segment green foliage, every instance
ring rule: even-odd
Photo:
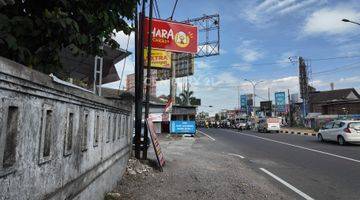
[[[190,105],[191,101],[190,100],[195,97],[192,97],[193,93],[193,91],[184,90],[179,96],[180,96],[180,105]]]
[[[22,1],[15,1],[16,4],[0,7],[0,55],[25,65],[47,73],[53,72],[60,68],[59,53],[63,48],[69,47],[74,55],[104,55],[100,47],[103,41],[114,49],[120,46],[112,37],[114,31],[123,31],[128,35],[132,29],[126,22],[133,20],[135,7],[139,0],[56,0],[52,1],[46,0],[39,0],[35,1],[27,0]]]

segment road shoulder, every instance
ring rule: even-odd
[[[251,169],[242,162],[241,158],[234,156],[229,156],[228,153],[211,151],[211,146],[216,145],[214,141],[204,136],[192,138],[160,138],[160,143],[165,156],[166,162],[163,173],[156,170],[137,170],[142,173],[127,171],[125,176],[119,184],[115,191],[128,199],[292,199],[287,195],[274,186],[268,179]],[[151,158],[155,156],[149,154]]]

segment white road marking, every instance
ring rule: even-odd
[[[244,133],[239,133],[239,134],[248,136],[260,139],[277,143],[285,145],[302,149],[314,152],[331,156],[347,160],[355,162],[360,163],[360,160],[358,160],[351,158],[330,153],[318,150],[305,147],[288,143],[275,140],[267,138],[257,136]]]
[[[215,139],[207,134],[199,130],[197,131],[203,134],[210,139],[214,141],[215,141]]]
[[[228,153],[228,155],[233,156],[240,157],[238,158],[244,159],[245,157],[238,154],[230,153]]]
[[[284,180],[277,176],[267,170],[263,168],[260,168],[260,170],[261,170],[270,176],[284,185],[298,194],[304,198],[304,199],[309,200],[314,200],[314,199],[303,192],[296,188],[295,187]]]

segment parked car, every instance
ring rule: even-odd
[[[249,127],[247,121],[244,119],[240,119],[236,125],[236,128],[240,130],[245,130],[249,129]]]
[[[317,136],[319,141],[321,142],[325,140],[328,141],[335,141],[339,143],[339,145],[344,145],[348,142],[349,143],[360,143],[360,121],[359,121],[337,120],[336,121],[332,121],[325,124],[319,131]]]
[[[276,132],[280,131],[280,124],[281,120],[278,118],[264,118],[259,120],[259,123],[257,128],[258,132],[267,132],[276,131]]]

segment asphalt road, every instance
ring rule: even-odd
[[[231,129],[200,129],[200,131],[208,135],[213,140],[212,150],[239,157],[239,162],[243,162],[249,165],[256,171],[266,177],[279,187],[283,191],[287,191],[299,199],[322,199],[326,200],[333,199],[360,199],[360,145],[354,145],[340,146],[332,142],[321,143],[316,140],[316,137],[275,133],[271,134],[248,131],[239,132]]]

